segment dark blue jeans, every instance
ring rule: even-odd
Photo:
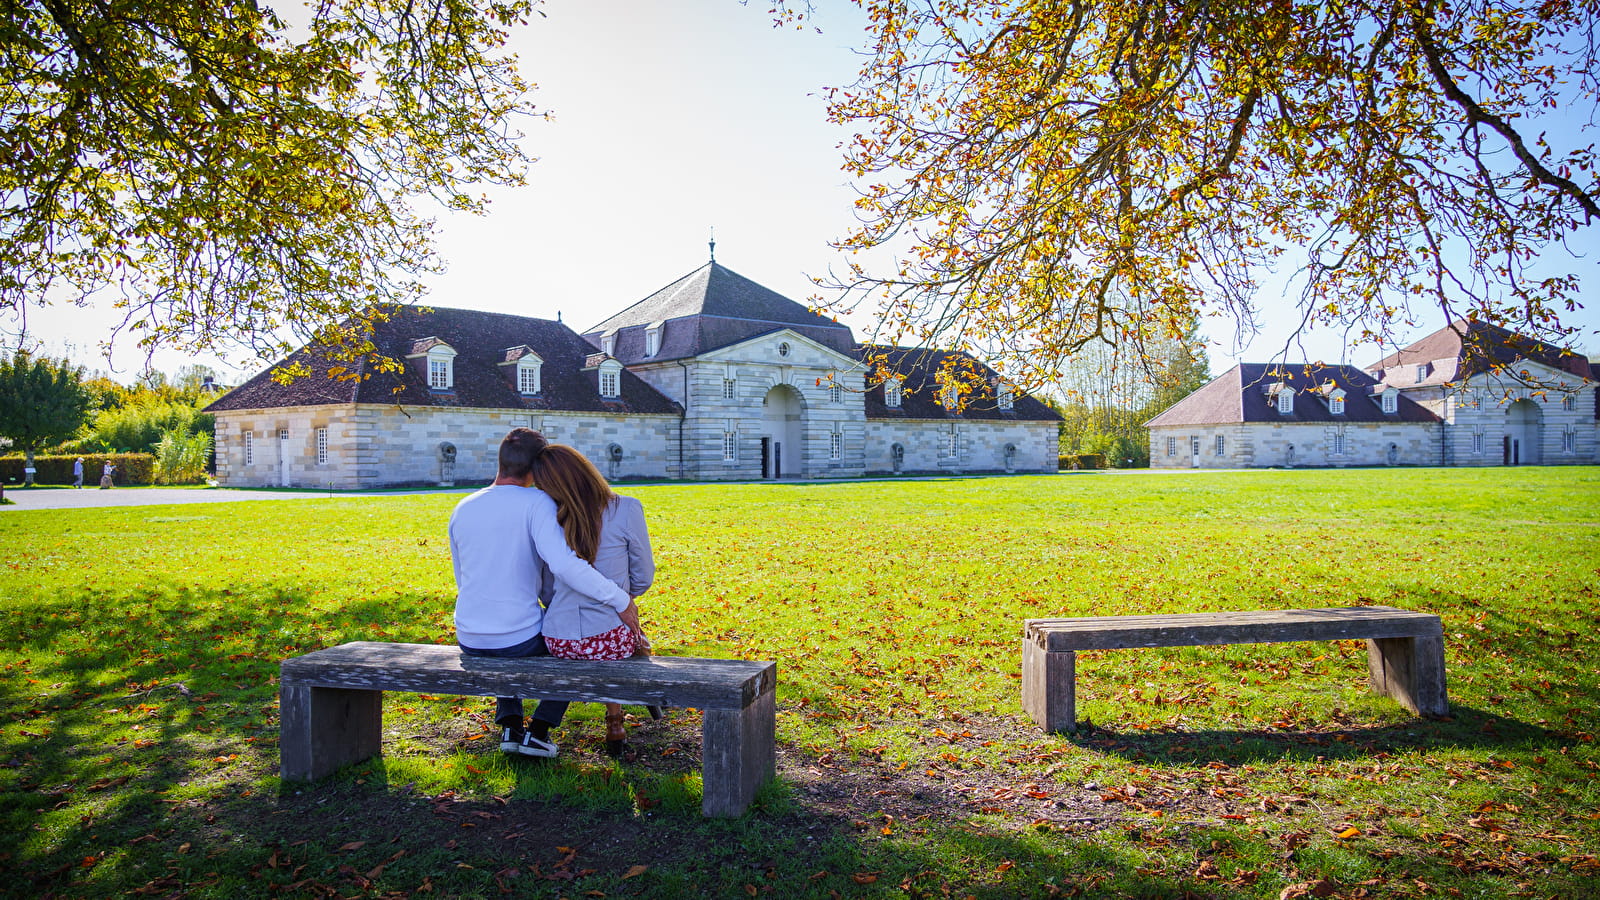
[[[517,658],[549,656],[542,633],[521,643],[503,648],[481,649],[460,645],[461,652],[468,656],[495,658]],[[497,697],[495,722],[501,726],[512,725],[521,728],[523,721],[523,702],[521,698],[511,697]],[[569,705],[567,701],[540,700],[533,714],[533,718],[552,727],[559,726]]]

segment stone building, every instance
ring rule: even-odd
[[[1461,320],[1363,369],[1309,364],[1240,364],[1146,423],[1151,431],[1151,467],[1219,468],[1311,466],[1427,465],[1449,466],[1596,463],[1600,425],[1595,383],[1585,358],[1490,325]]]
[[[405,364],[399,373],[354,365],[345,373],[313,348],[302,348],[285,361],[305,365],[312,374],[281,385],[262,372],[208,408],[217,416],[217,480],[232,487],[273,485],[360,488],[400,484],[481,483],[493,478],[498,441],[512,426],[525,425],[581,450],[610,478],[740,479],[845,477],[893,473],[1054,472],[1058,415],[1034,398],[1014,391],[989,369],[957,353],[859,346],[848,329],[711,261],[580,335],[560,322],[458,309],[400,310],[372,335],[379,352]],[[952,358],[975,374],[959,404],[943,391],[942,370]]]

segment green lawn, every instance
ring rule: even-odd
[[[657,485],[623,488],[646,502],[661,576],[641,607],[662,652],[778,661],[780,781],[737,823],[698,818],[697,714],[634,730],[639,758],[619,766],[598,752],[597,707],[574,707],[558,762],[509,761],[490,751],[484,699],[388,694],[385,755],[316,785],[279,789],[275,675],[281,658],[349,640],[451,642],[452,585],[444,529],[454,494],[0,513],[0,866],[3,895],[370,896],[647,896],[1578,897],[1600,894],[1600,710],[1600,468],[1122,473],[818,485]],[[1072,738],[1041,735],[1019,710],[1019,636],[1026,617],[1388,604],[1444,617],[1452,719],[1426,722],[1368,691],[1360,642],[1087,653],[1079,658],[1079,714],[1095,725]]]

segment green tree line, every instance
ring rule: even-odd
[[[172,376],[154,369],[144,372],[131,384],[121,383],[102,373],[91,373],[69,361],[20,352],[0,359],[0,438],[10,442],[6,452],[23,454],[31,467],[34,454],[75,455],[117,453],[149,453],[155,457],[155,476],[157,483],[200,483],[213,467],[214,417],[201,411],[221,395],[214,385],[215,371],[200,365],[185,367]]]

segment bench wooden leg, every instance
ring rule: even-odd
[[[1442,636],[1427,637],[1367,639],[1370,682],[1373,691],[1393,698],[1415,714],[1426,716],[1448,716],[1448,709]]]
[[[705,710],[702,743],[703,816],[711,817],[736,817],[742,815],[753,800],[757,790],[775,774],[775,691],[768,689],[743,710]]]
[[[1049,652],[1036,641],[1025,638],[1023,644],[1022,701],[1024,711],[1048,732],[1067,733],[1076,731],[1075,708],[1075,652],[1067,651]]]
[[[281,776],[284,781],[303,781],[319,779],[346,765],[378,755],[381,745],[382,691],[341,689],[292,684],[280,684],[280,744]]]

